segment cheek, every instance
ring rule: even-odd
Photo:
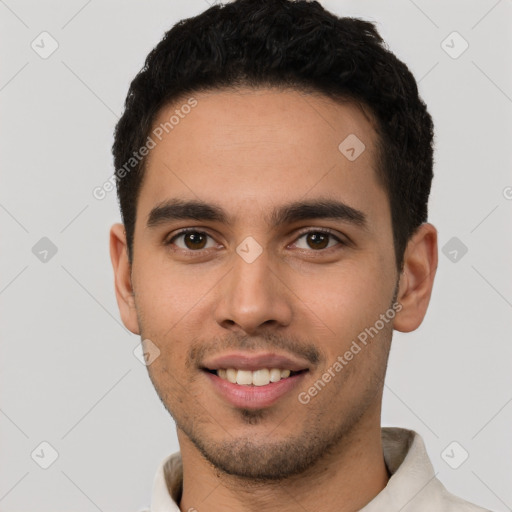
[[[353,260],[344,265],[335,266],[328,270],[320,269],[313,274],[295,276],[294,281],[291,286],[306,307],[303,312],[308,316],[315,315],[321,320],[337,335],[343,338],[352,334],[359,329],[363,329],[377,320],[380,314],[385,312],[390,304],[393,284],[391,280],[377,263],[362,259],[359,261]]]
[[[148,262],[137,269],[134,265],[133,283],[136,294],[135,301],[142,338],[150,340],[157,345],[161,355],[148,368],[149,374],[157,388],[176,391],[183,382],[191,382],[193,375],[186,367],[188,352],[193,341],[205,335],[206,315],[205,309],[209,303],[208,297],[215,295],[215,283],[219,281],[214,272],[201,272],[189,266],[170,265],[169,261],[159,262]]]
[[[177,330],[200,310],[202,306],[202,300],[215,283],[215,277],[213,272],[201,272],[189,266],[172,264],[168,261],[155,261],[151,262],[148,258],[143,266],[134,270],[134,287],[136,294],[136,305],[143,324],[159,336],[165,336]]]

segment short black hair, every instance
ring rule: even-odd
[[[113,152],[119,203],[126,232],[129,261],[133,256],[133,240],[137,202],[142,183],[146,158],[133,159],[133,154],[145,145],[155,119],[160,110],[178,99],[202,91],[238,87],[274,87],[319,93],[333,99],[349,100],[368,107],[376,121],[377,143],[376,167],[378,178],[389,196],[396,263],[399,270],[403,268],[403,256],[408,240],[422,223],[427,221],[429,196],[433,174],[433,123],[425,104],[419,96],[416,81],[406,65],[389,51],[373,23],[353,17],[338,17],[326,10],[317,1],[297,0],[236,0],[227,4],[213,6],[197,16],[180,21],[169,30],[147,57],[144,66],[131,83],[125,103],[125,110],[115,128]],[[126,164],[131,158],[133,168],[126,172]],[[125,172],[117,173],[124,166]]]

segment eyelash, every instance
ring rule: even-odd
[[[324,253],[336,248],[338,245],[347,246],[348,242],[343,241],[330,230],[325,228],[315,228],[299,233],[295,240],[296,241],[308,234],[317,233],[328,235],[339,243],[334,246],[323,249],[313,250],[315,249],[298,249],[303,251],[304,250],[315,253]],[[174,235],[170,239],[165,242],[166,247],[172,245],[176,239],[189,233],[195,233],[207,236],[213,239],[213,237],[206,232],[193,228],[184,228]],[[201,249],[195,250],[178,248],[177,250],[185,252],[189,254],[199,254],[210,249]]]

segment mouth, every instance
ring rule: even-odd
[[[206,371],[214,375],[216,375],[221,379],[237,385],[248,386],[265,386],[271,383],[276,383],[307,371],[306,369],[297,371],[293,371],[288,369],[270,368],[272,369],[262,368],[254,371],[231,368],[211,370],[206,369]]]
[[[309,371],[306,362],[294,360],[288,357],[271,354],[262,354],[258,355],[245,352],[233,354],[215,359],[204,364],[201,368],[216,392],[222,398],[235,407],[253,409],[263,408],[271,406],[297,386]]]

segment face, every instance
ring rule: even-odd
[[[301,472],[350,439],[379,424],[383,380],[397,307],[394,301],[398,283],[388,196],[378,181],[374,167],[376,134],[369,119],[356,105],[291,91],[242,89],[236,92],[225,90],[193,95],[198,104],[151,149],[138,202],[131,270],[132,301],[123,314],[125,324],[160,353],[147,369],[158,394],[176,422],[182,450],[197,451],[223,472],[251,478],[283,478]],[[162,110],[154,126],[167,122],[180,104]]]

